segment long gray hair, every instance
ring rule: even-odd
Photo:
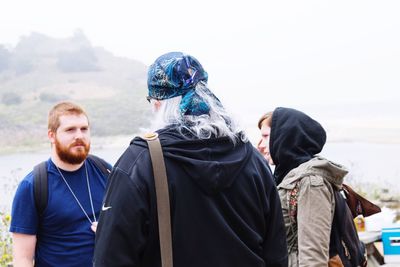
[[[191,132],[196,137],[200,139],[209,139],[213,137],[228,137],[235,145],[238,140],[245,142],[248,141],[247,137],[230,116],[218,101],[205,92],[207,90],[207,85],[200,81],[196,86],[196,92],[210,108],[209,114],[201,115],[197,116],[181,114],[179,106],[181,102],[182,96],[161,100],[161,105],[156,113],[156,117],[153,125],[153,129],[159,129],[169,125],[174,125],[182,135],[184,130]]]

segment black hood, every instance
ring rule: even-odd
[[[185,172],[189,176],[208,194],[213,194],[231,185],[239,174],[250,158],[253,149],[252,145],[248,142],[239,141],[234,145],[229,138],[225,137],[202,140],[193,137],[190,133],[186,132],[182,134],[172,127],[168,127],[158,131],[160,141],[162,146],[164,157],[169,160],[177,162]],[[140,145],[147,146],[146,141],[136,138],[133,142]]]
[[[272,116],[272,120],[270,136],[270,153],[275,165],[274,177],[278,185],[288,173],[288,172],[297,167],[301,164],[309,160],[315,155],[320,153],[326,141],[326,133],[322,126],[316,121],[311,118],[307,115],[297,110],[288,108],[279,107],[275,109]]]

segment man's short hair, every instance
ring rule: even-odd
[[[59,117],[65,115],[81,115],[81,114],[85,115],[88,120],[88,117],[86,113],[83,108],[76,104],[71,102],[68,102],[64,101],[66,102],[61,102],[52,107],[53,108],[49,111],[48,118],[48,129],[52,131],[52,132],[56,132],[59,126],[60,126],[60,122]]]

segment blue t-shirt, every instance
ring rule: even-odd
[[[95,234],[91,229],[91,224],[86,216],[83,212],[62,178],[53,162],[49,159],[47,162],[48,178],[48,203],[41,219],[38,215],[35,204],[33,185],[33,172],[29,173],[22,181],[18,187],[14,199],[12,207],[12,216],[10,232],[19,233],[37,236],[37,241],[35,255],[35,266],[92,266]],[[85,163],[81,168],[75,171],[71,172],[60,170],[77,198],[92,221],[94,218],[90,202],[86,176]],[[106,183],[106,178],[91,160],[86,160],[88,174],[91,194],[96,217],[98,220],[105,191]]]

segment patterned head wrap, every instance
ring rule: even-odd
[[[180,110],[182,115],[194,115],[196,116],[209,113],[209,106],[204,101],[196,92],[196,85],[200,82],[206,83],[208,79],[208,75],[199,62],[194,57],[178,52],[171,52],[161,56],[149,67],[148,74],[148,91],[149,97],[159,100],[169,99],[178,96],[182,96],[182,100],[180,104]],[[206,93],[212,97],[216,98],[207,88]]]

